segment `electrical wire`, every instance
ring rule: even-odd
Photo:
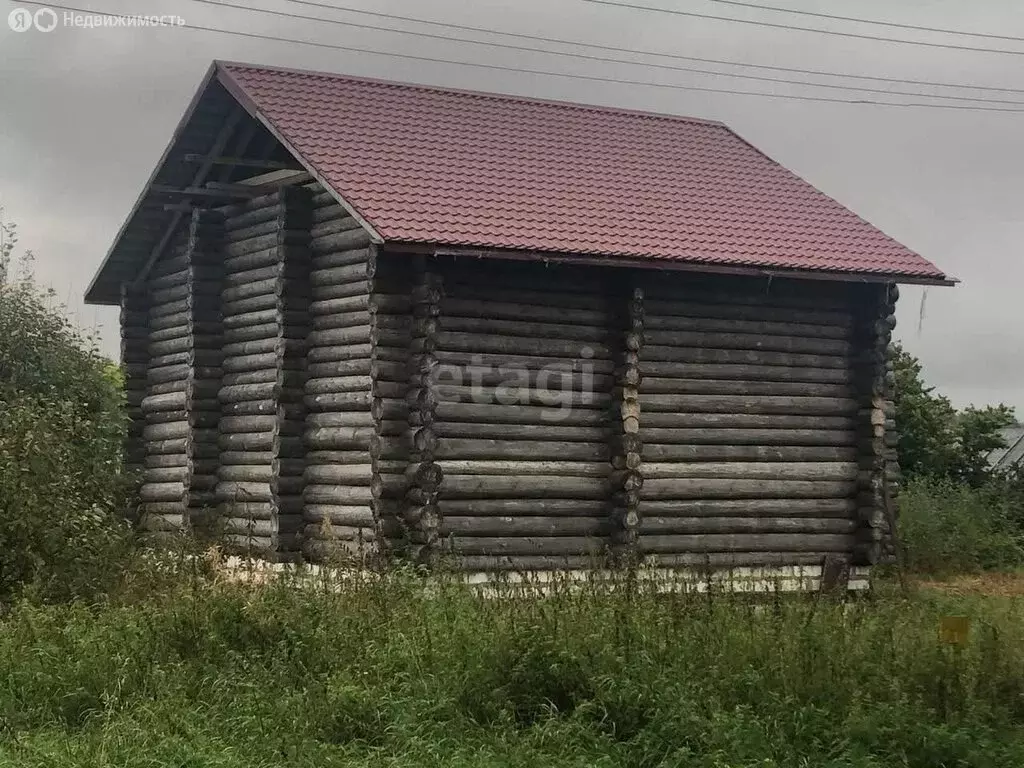
[[[1019,106],[1024,107],[1024,102],[1015,100],[927,93],[831,83],[820,83],[763,75],[723,72],[693,67],[632,61],[601,56],[561,51],[553,51],[535,47],[504,43],[484,41],[435,33],[399,29],[363,23],[243,5],[223,0],[191,0],[196,3],[287,18],[327,23],[355,28],[462,43],[573,58],[582,60],[625,65],[637,67],[647,67],[705,75],[743,79],[765,82],[830,89],[844,91],[855,91],[893,96],[906,96]],[[297,3],[302,0],[290,0]]]
[[[363,9],[312,0],[283,0],[294,4],[360,15],[401,21],[437,27],[562,45],[577,46],[612,52],[727,66],[830,77],[857,79],[934,87],[1024,93],[1024,88],[990,86],[968,83],[955,83],[837,72],[823,70],[750,63],[731,60],[689,56],[678,54],[602,44],[584,41],[507,31],[450,22],[441,22],[423,18]]]
[[[616,0],[581,0],[582,2],[642,11],[720,21],[793,31],[800,31],[862,40],[893,43],[953,50],[1024,56],[1024,50],[1010,50],[946,43],[879,36],[860,33],[800,26],[775,22],[763,21],[652,6]]]
[[[872,19],[845,16],[785,7],[767,6],[741,0],[707,0],[709,2],[764,11],[779,12],[825,19],[830,20],[836,20],[926,32],[957,35],[1018,42],[1024,42],[1024,37],[989,33],[967,31]]]
[[[783,99],[796,101],[879,106],[894,108],[924,108],[965,111],[1012,113],[1023,113],[1024,109],[915,102],[891,102],[862,99],[855,100],[803,95],[783,94],[677,84],[549,71],[396,52],[383,51],[359,46],[345,45],[185,23],[177,27],[260,40],[271,41],[392,58],[459,66],[465,66],[495,71],[555,77],[569,79],[685,91]],[[123,15],[38,0],[21,0],[24,4],[47,7],[61,10],[116,18]]]

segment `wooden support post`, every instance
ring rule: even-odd
[[[443,478],[442,468],[435,462],[438,440],[434,427],[438,401],[436,375],[438,360],[435,353],[443,289],[441,276],[435,271],[426,257],[417,257],[416,270],[417,278],[412,290],[411,305],[413,319],[411,342],[409,389],[407,394],[410,459],[406,472],[408,486],[402,519],[408,529],[410,545],[409,554],[413,562],[434,567],[438,562],[440,518],[438,500]]]
[[[857,491],[858,527],[855,562],[874,565],[882,560],[885,548],[892,548],[891,538],[896,532],[891,530],[887,482],[887,463],[889,452],[887,444],[887,402],[891,396],[887,378],[888,352],[895,321],[894,310],[898,292],[895,284],[861,286],[854,331],[854,342],[856,346],[854,381],[859,402],[858,447],[860,453]]]
[[[639,532],[640,526],[640,490],[643,484],[641,425],[641,411],[639,391],[642,376],[640,360],[644,342],[644,292],[640,286],[630,283],[627,294],[618,298],[621,338],[612,409],[612,443],[610,453],[612,465],[611,481],[612,547],[616,559],[622,566],[633,567],[640,562]]]

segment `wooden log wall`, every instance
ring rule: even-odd
[[[895,326],[895,301],[899,297],[895,285],[859,285],[855,321],[858,353],[855,362],[855,380],[859,404],[858,436],[860,448],[857,505],[859,526],[855,554],[858,563],[873,564],[894,554],[889,518],[894,505],[891,484],[894,468],[890,466],[893,459],[895,433],[890,385],[890,365],[889,354],[892,330]]]
[[[856,497],[859,476],[858,417],[860,406],[854,386],[854,294],[845,285],[689,275],[645,274],[641,279],[645,292],[640,394],[644,478],[640,504],[640,543],[649,561],[667,566],[819,564],[829,555],[850,558],[857,532]]]
[[[304,437],[306,449],[303,540],[303,553],[312,560],[326,560],[355,556],[364,560],[376,553],[378,532],[374,512],[374,473],[370,450],[375,433],[372,411],[372,367],[373,337],[369,299],[375,266],[368,233],[327,193],[318,186],[312,188],[311,273],[310,327],[305,392],[307,412]]]
[[[216,503],[214,495],[219,464],[218,431],[220,416],[218,393],[222,376],[223,332],[221,321],[220,297],[223,281],[224,220],[220,212],[195,209],[192,214],[188,232],[190,320],[190,350],[192,357],[185,393],[184,404],[190,427],[185,446],[187,474],[189,516],[191,528],[204,534],[216,534]]]
[[[224,279],[221,303],[224,330],[223,373],[219,394],[221,409],[219,432],[220,463],[216,488],[223,540],[233,549],[283,560],[298,558],[303,518],[306,341],[309,336],[311,193],[303,188],[284,188],[228,210],[225,224]]]
[[[422,454],[431,452],[432,444],[424,443],[425,433],[418,442],[410,433],[408,393],[411,381],[417,380],[419,371],[411,363],[413,287],[418,278],[409,257],[381,257],[375,250],[372,255],[375,265],[370,304],[373,344],[371,366],[373,398],[374,433],[371,444],[371,462],[373,466],[373,504],[380,554],[385,555],[430,556],[429,550],[410,550],[412,536],[419,538],[417,528],[418,520],[407,512],[422,505],[409,503],[406,498],[409,486],[406,474],[414,449]]]
[[[149,328],[148,295],[146,287],[134,287],[126,284],[122,286],[120,314],[120,353],[125,386],[127,424],[123,451],[125,469],[135,483],[142,483],[146,449],[144,438],[145,418],[142,408],[142,402],[146,395],[146,380],[149,356],[148,349]],[[137,520],[139,509],[134,509],[129,513],[133,521]]]
[[[212,505],[218,454],[216,438],[219,415],[215,398],[222,360],[219,298],[221,274],[222,221],[218,213],[196,209],[169,255],[155,265],[146,283],[145,300],[148,305],[146,335],[146,389],[139,406],[143,416],[144,470],[140,493],[143,531],[157,535],[203,527],[208,518],[206,512]]]
[[[607,276],[603,271],[520,263],[437,259],[414,290],[414,374],[429,368],[435,373],[429,390],[417,378],[409,394],[411,435],[419,452],[410,464],[412,505],[429,504],[435,497],[432,483],[437,482],[438,529],[447,560],[460,569],[584,567],[599,562],[606,554],[610,529],[609,496],[613,355],[621,334],[613,331]]]
[[[613,529],[612,538],[615,554],[620,565],[636,566],[640,559],[640,498],[643,482],[640,389],[642,374],[640,362],[644,341],[644,291],[633,275],[627,275],[623,281],[624,291],[614,298],[615,313],[620,319],[621,334],[613,395],[613,413],[611,455],[612,467],[611,508]]]

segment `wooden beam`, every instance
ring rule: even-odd
[[[270,170],[303,170],[297,163],[290,162],[231,157],[212,157],[205,155],[193,153],[185,154],[185,162],[208,162],[212,165],[224,165],[265,169]]]
[[[169,244],[182,220],[185,214],[181,212],[176,212],[164,233],[153,250],[137,276],[132,282],[133,287],[144,282],[150,271]],[[246,114],[242,108],[236,107],[221,128],[210,151],[210,156],[215,157],[223,150],[238,125]],[[201,164],[193,178],[192,184],[197,185],[203,183],[213,167],[213,163],[208,159]]]
[[[189,203],[178,203],[176,204],[164,204],[163,210],[173,212],[185,214],[191,214],[191,212],[196,206]]]
[[[214,188],[200,187],[188,187],[181,189],[164,185],[153,185],[149,188],[151,193],[174,196],[226,198],[255,197],[265,193],[264,188],[227,184],[218,184]],[[211,182],[211,186],[217,183]]]

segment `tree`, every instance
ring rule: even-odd
[[[906,475],[949,479],[978,486],[991,477],[987,457],[992,450],[1005,446],[999,430],[1016,422],[1013,409],[1003,404],[979,408],[971,406],[959,412],[949,400],[924,384],[922,364],[896,343],[894,347],[894,358],[896,422],[899,435],[898,451],[901,468]]]
[[[43,290],[32,278],[30,254],[15,258],[18,231],[0,218],[0,597],[32,583],[48,596],[63,597],[86,593],[111,572],[112,553],[125,542],[123,515],[127,485],[120,469],[124,423],[121,388],[114,363],[99,353],[95,339],[74,328],[51,291]]]

